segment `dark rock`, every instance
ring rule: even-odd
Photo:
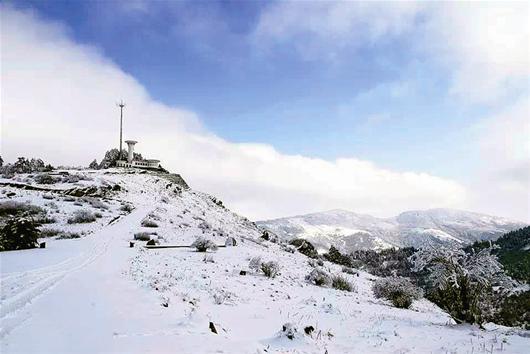
[[[212,332],[216,334],[218,334],[218,333],[215,326],[213,322],[209,322],[209,327]]]
[[[241,270],[239,274],[243,276],[247,274],[247,271],[243,270]]]

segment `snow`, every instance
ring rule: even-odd
[[[473,326],[455,325],[448,315],[426,300],[416,301],[410,310],[393,308],[387,301],[374,298],[370,287],[376,278],[362,271],[358,276],[342,273],[339,266],[325,262],[324,269],[333,274],[340,274],[355,284],[357,290],[351,293],[311,285],[304,278],[313,269],[304,255],[285,252],[277,244],[258,241],[261,232],[253,223],[216,204],[210,196],[193,190],[179,190],[162,177],[150,174],[126,173],[111,170],[106,174],[102,171],[88,171],[96,184],[118,184],[124,188],[104,201],[111,206],[103,219],[92,225],[75,226],[86,232],[83,238],[71,240],[47,240],[47,248],[0,253],[1,279],[0,341],[2,353],[73,353],[119,352],[134,353],[342,353],[487,353],[491,352],[523,353],[530,343],[529,332],[492,325],[483,330]],[[190,245],[197,236],[205,236],[221,246],[229,235],[236,238],[237,246],[219,248],[216,252],[200,253],[190,248],[146,249],[141,241],[129,248],[134,233],[147,230],[156,232],[161,244]],[[281,274],[271,279],[249,269],[249,260],[257,255],[264,261],[278,261]],[[59,198],[57,202],[61,216],[54,227],[69,229],[73,226],[63,222],[75,207]],[[16,198],[44,205],[43,192],[25,191],[9,187],[17,193]],[[119,211],[122,202],[131,203],[136,207],[129,215]],[[146,217],[155,220],[160,227],[146,228],[139,225]],[[287,322],[295,335],[291,341],[281,329]],[[316,328],[310,335],[303,333],[307,325]],[[212,333],[208,327],[211,321],[219,334]],[[115,216],[121,217],[108,225]]]

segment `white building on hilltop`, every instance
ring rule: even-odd
[[[116,160],[116,167],[124,167],[128,168],[132,167],[135,168],[156,169],[160,169],[160,160],[153,159],[135,160],[134,157],[134,146],[138,141],[128,140],[124,142],[128,145],[128,153],[127,160]]]

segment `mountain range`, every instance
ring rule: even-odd
[[[430,209],[422,210],[406,211],[394,217],[382,218],[352,212],[344,210],[334,210],[256,222],[257,226],[272,232],[282,239],[289,240],[296,238],[302,238],[311,241],[319,250],[327,249],[332,245],[344,251],[349,252],[358,249],[381,249],[393,247],[419,247],[442,245],[464,245],[483,240],[495,240],[507,232],[526,226],[524,223],[500,217],[453,209]]]

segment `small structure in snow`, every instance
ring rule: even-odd
[[[237,244],[237,242],[235,238],[233,237],[228,237],[225,242],[225,246],[227,247],[236,246]]]
[[[131,140],[126,140],[125,142],[128,146],[128,153],[127,160],[116,160],[116,167],[127,167],[151,169],[160,169],[160,160],[154,159],[134,160],[134,145],[138,142]]]

